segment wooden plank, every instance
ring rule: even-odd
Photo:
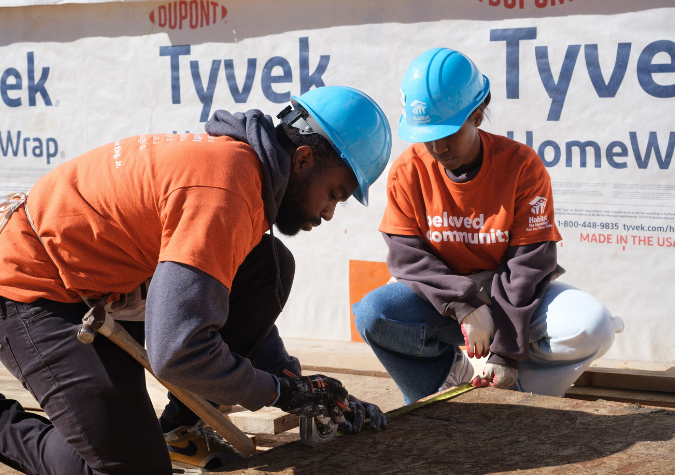
[[[612,401],[662,407],[675,408],[675,394],[650,391],[641,391],[620,389],[573,386],[566,393],[564,397],[584,400],[595,401],[600,399]]]
[[[390,378],[392,377],[385,371],[363,370],[344,368],[337,368],[324,366],[302,365],[303,374],[314,374],[318,373],[322,374],[327,372],[356,375],[360,376]]]
[[[621,389],[628,389],[642,391],[650,391],[670,393],[675,393],[675,373],[671,372],[664,372],[610,368],[592,367],[583,373],[580,377],[574,384],[575,386],[592,387],[599,387]]]
[[[227,473],[242,475],[317,473],[381,474],[386,473],[468,475],[506,473],[573,475],[631,473],[646,475],[672,472],[672,455],[675,451],[675,411],[646,408],[604,401],[591,402],[493,389],[476,389],[448,401],[437,402],[394,419],[386,430],[376,433],[366,432],[356,436],[342,436],[324,446],[309,448],[294,442],[278,447],[227,467]]]
[[[230,411],[225,413],[233,423],[237,427],[244,432],[250,434],[278,434],[289,430],[299,426],[299,417],[291,414],[286,413],[279,409],[274,407],[265,407],[255,412],[249,411],[240,406],[233,406]]]

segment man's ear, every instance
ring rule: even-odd
[[[292,171],[296,174],[304,174],[308,172],[313,168],[315,163],[315,159],[312,148],[308,146],[304,145],[297,148],[292,157],[291,167]]]

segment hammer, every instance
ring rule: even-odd
[[[91,344],[97,332],[109,339],[135,359],[165,387],[242,454],[247,457],[253,454],[254,449],[253,442],[217,409],[200,396],[190,391],[179,388],[156,377],[150,365],[146,350],[117,322],[105,311],[107,296],[97,301],[83,318],[83,324],[78,333],[78,340],[86,344]]]

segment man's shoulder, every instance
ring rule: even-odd
[[[188,134],[188,143],[180,144],[171,152],[172,158],[164,161],[167,157],[159,157],[167,166],[164,173],[169,173],[173,176],[171,180],[178,187],[201,186],[220,188],[240,193],[253,192],[258,195],[261,187],[263,174],[262,165],[258,156],[250,145],[225,136],[219,137],[213,137],[206,134]]]
[[[207,179],[211,181],[213,187],[225,189],[238,195],[255,208],[262,206],[263,166],[260,159],[254,150],[249,144],[227,137],[215,137],[218,148],[217,153],[210,156],[209,164],[204,171],[208,174]]]
[[[251,173],[262,178],[262,164],[260,159],[254,149],[248,144],[229,137],[212,137],[218,145],[219,153],[215,160],[222,160],[222,164],[230,168],[236,172],[247,173]]]

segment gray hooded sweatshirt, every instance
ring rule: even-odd
[[[253,365],[251,361],[230,351],[218,331],[227,321],[229,305],[229,290],[213,277],[193,267],[173,262],[159,262],[149,290],[146,308],[146,335],[149,360],[158,377],[178,386],[187,388],[213,402],[229,405],[240,404],[250,410],[257,410],[268,403],[276,388],[276,382],[270,373],[277,375],[286,368],[299,375],[300,367],[298,360],[289,356],[275,326],[270,332]],[[263,164],[263,199],[266,216],[271,227],[275,223],[279,207],[288,183],[291,158],[277,141],[272,118],[256,110],[233,114],[220,110],[206,124],[206,132],[215,136],[228,136],[251,145]],[[281,288],[279,281],[279,266],[277,261],[278,294]],[[276,247],[272,238],[273,253],[276,257]]]

